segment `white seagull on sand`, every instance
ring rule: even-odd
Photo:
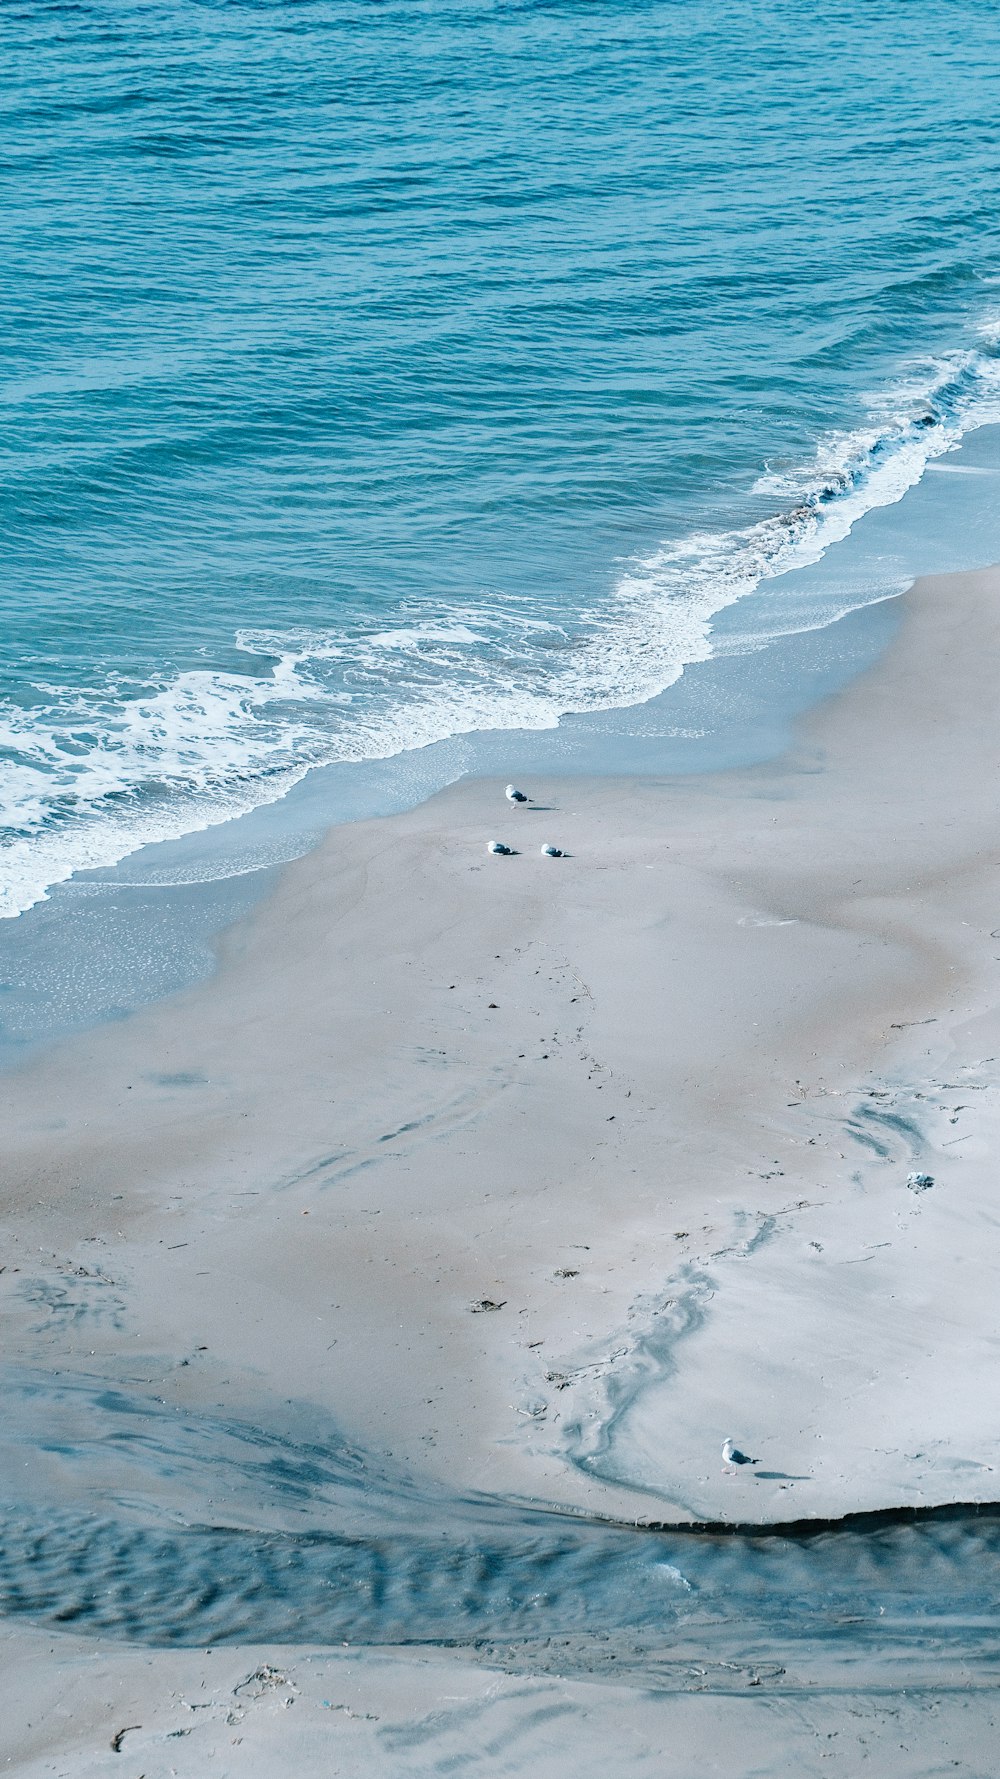
[[[563,853],[561,849],[549,843],[546,843],[541,846],[540,851],[542,856],[554,858],[559,858],[563,857]]]
[[[508,801],[514,804],[521,804],[526,803],[529,799],[527,795],[512,784],[507,784],[505,791],[505,795]]]
[[[491,840],[487,845],[487,853],[494,855],[510,855],[512,850],[509,846],[498,840]]]
[[[751,1458],[735,1446],[731,1437],[727,1437],[722,1448],[722,1454],[725,1465],[731,1467],[754,1465],[760,1461],[756,1458]]]

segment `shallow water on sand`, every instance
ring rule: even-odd
[[[308,1411],[284,1409],[272,1428],[173,1407],[148,1395],[90,1378],[19,1371],[4,1376],[5,1419],[0,1448],[0,1611],[41,1624],[159,1646],[246,1642],[461,1645],[500,1665],[633,1678],[653,1687],[690,1686],[693,1663],[704,1686],[892,1686],[905,1668],[908,1687],[995,1684],[1000,1675],[1000,1506],[888,1513],[810,1527],[641,1529],[486,1496],[452,1497],[347,1445]]]

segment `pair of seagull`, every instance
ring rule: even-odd
[[[507,784],[505,791],[506,800],[514,805],[526,804],[530,801],[529,796],[512,784]],[[492,840],[487,845],[487,852],[492,855],[509,856],[514,849],[499,840]],[[542,856],[553,858],[560,858],[564,855],[561,849],[549,843],[544,843],[539,850]]]

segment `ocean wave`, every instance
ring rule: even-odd
[[[743,528],[695,531],[623,566],[606,599],[574,615],[540,611],[525,599],[471,601],[463,610],[403,608],[394,626],[357,619],[338,634],[248,629],[235,638],[247,671],[189,670],[142,686],[114,674],[85,690],[39,684],[34,706],[0,706],[0,805],[4,827],[0,916],[16,917],[77,871],[112,866],[144,844],[208,828],[280,798],[312,768],[337,762],[385,759],[465,732],[553,728],[564,714],[638,706],[663,691],[690,665],[712,654],[712,619],[784,572],[816,562],[870,510],[892,504],[920,479],[927,465],[977,425],[1000,420],[1000,316],[983,322],[978,346],[931,359],[870,400],[864,425],[824,436],[809,462],[766,468],[751,491],[753,502],[773,509]]]

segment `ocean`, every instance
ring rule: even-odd
[[[339,770],[324,816],[355,811],[345,772],[368,767],[398,803],[467,766],[468,748],[427,765],[454,738],[558,731],[572,756],[574,720],[604,712],[627,733],[652,699],[663,735],[697,744],[717,719],[695,667],[725,656],[731,681],[760,674],[760,653],[901,589],[915,569],[871,524],[1000,414],[1000,18],[989,0],[691,5],[690,0],[404,0],[9,0],[4,9],[2,372],[0,711],[1,910],[10,928],[77,872],[105,872],[150,843],[178,842],[285,800],[310,775]],[[928,528],[941,566],[962,566],[970,538],[956,502]],[[769,697],[798,697],[779,662]]]

